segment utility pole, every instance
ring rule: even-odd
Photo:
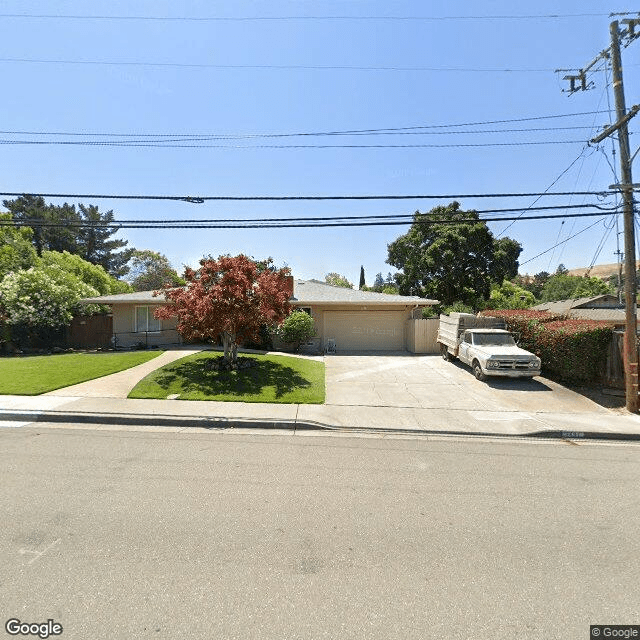
[[[620,304],[622,303],[622,258],[623,254],[619,248],[614,253],[617,257],[617,288],[616,295]],[[619,237],[618,240],[619,243]]]
[[[634,185],[632,179],[631,165],[633,158],[630,153],[628,130],[628,121],[640,111],[640,106],[636,105],[627,113],[625,103],[620,46],[621,39],[626,38],[628,44],[640,35],[634,30],[640,23],[640,18],[622,20],[628,27],[621,33],[617,19],[610,24],[611,45],[576,75],[568,75],[563,78],[570,81],[569,93],[588,89],[593,85],[587,82],[586,75],[599,60],[603,59],[611,62],[617,121],[589,142],[596,144],[617,131],[618,135],[621,175],[621,184],[609,187],[621,190],[623,199],[624,239],[624,261],[625,327],[623,351],[624,355],[626,404],[626,409],[635,414],[638,410],[638,367],[636,289],[636,258],[633,189],[639,185]]]
[[[621,124],[618,130],[619,152],[621,171],[621,188],[623,196],[624,246],[625,260],[624,264],[625,278],[624,292],[625,296],[625,316],[624,353],[625,373],[626,407],[630,412],[638,412],[638,368],[636,291],[636,259],[633,189],[626,106],[625,101],[620,50],[620,38],[618,21],[613,21],[610,26],[611,42],[611,61],[617,121]]]

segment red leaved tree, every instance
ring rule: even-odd
[[[201,260],[199,270],[187,268],[185,274],[187,285],[183,288],[166,287],[159,293],[163,293],[169,303],[155,310],[156,317],[165,319],[177,317],[177,330],[187,340],[216,342],[222,336],[225,361],[231,364],[237,363],[238,341],[248,339],[258,340],[261,325],[275,326],[286,318],[290,310],[289,299],[291,292],[288,281],[289,268],[274,269],[271,259],[258,263],[243,255],[234,257],[221,256],[216,260],[210,258]]]

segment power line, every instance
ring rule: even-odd
[[[497,133],[520,133],[577,130],[593,130],[591,126],[566,126],[564,127],[543,127],[491,129],[452,131],[400,131],[391,129],[383,130],[348,132],[288,133],[236,134],[199,134],[193,133],[175,134],[151,133],[147,134],[119,133],[104,133],[25,131],[0,131],[4,135],[57,136],[82,137],[117,137],[124,138],[127,144],[148,142],[149,140],[158,139],[163,143],[172,142],[268,138],[277,138],[311,136],[358,136],[381,135],[451,135]],[[93,141],[94,145],[103,141]],[[430,127],[419,127],[424,130]],[[137,140],[131,138],[142,138]]]
[[[462,194],[451,194],[437,195],[431,194],[409,195],[346,195],[314,196],[194,196],[156,195],[94,194],[27,192],[0,192],[0,196],[13,197],[31,197],[54,198],[83,199],[145,200],[178,201],[200,204],[209,201],[318,201],[333,200],[337,201],[346,200],[408,200],[429,199],[452,200],[479,198],[525,197],[546,196],[550,197],[559,196],[586,195],[605,197],[613,195],[615,191],[601,190],[599,191],[545,192]]]
[[[594,17],[605,17],[612,14],[605,13],[540,14],[536,15],[486,15],[464,16],[386,16],[366,15],[360,16],[338,15],[324,15],[298,16],[294,15],[274,16],[156,16],[134,15],[129,16],[117,15],[41,14],[0,13],[0,18],[23,19],[86,20],[143,21],[192,22],[218,22],[279,21],[423,21],[490,20],[564,19]]]
[[[70,221],[52,222],[37,220],[0,220],[0,226],[27,227],[33,226],[51,228],[116,228],[193,229],[220,229],[287,228],[361,227],[374,226],[394,226],[412,224],[418,224],[431,225],[436,224],[455,225],[467,223],[475,224],[503,220],[505,218],[462,218],[458,219],[446,218],[438,219],[418,218],[411,220],[380,220],[358,221],[342,219],[333,220],[326,218],[331,221],[319,221],[314,219],[280,222],[268,222],[264,220],[255,220],[248,222],[232,221],[198,222],[188,225],[186,221],[172,222],[164,221],[160,224],[147,221],[140,221],[130,222],[114,220],[106,223],[99,223],[88,221]],[[570,214],[553,214],[530,216],[519,219],[532,220],[544,220],[548,219],[603,216],[602,211]],[[604,216],[616,215],[618,211],[606,211]]]
[[[543,193],[547,193],[549,189],[551,189],[574,165],[583,155],[588,146],[585,146],[578,155],[548,186]],[[508,225],[498,233],[498,238],[507,231],[514,224],[515,220]],[[531,205],[532,206],[539,201],[542,195],[538,195]]]
[[[332,65],[272,64],[232,64],[135,61],[81,60],[30,58],[2,57],[0,63],[76,65],[127,66],[171,68],[218,69],[260,69],[283,70],[337,70],[360,71],[394,71],[417,72],[460,72],[483,73],[546,73],[558,71],[550,68],[481,68],[447,67],[405,66]]]
[[[399,132],[406,131],[491,125],[564,118],[605,113],[610,114],[609,110],[590,111],[525,117],[461,123],[451,123],[435,125],[421,125],[402,127],[391,127],[367,129],[340,130],[317,132],[301,132],[266,134],[226,134],[233,136],[264,137],[308,136],[327,135],[345,135],[384,132]],[[143,137],[156,136],[165,136],[172,137],[190,134],[170,133],[151,134],[131,133],[70,132],[16,131],[0,131],[0,134],[33,135],[57,135],[80,136],[118,136],[122,137],[133,136]],[[225,134],[191,134],[195,135],[217,135],[224,136]]]
[[[415,144],[284,144],[277,145],[261,144],[255,145],[199,144],[152,142],[108,141],[48,140],[0,139],[0,145],[9,145],[72,146],[114,147],[149,148],[205,148],[228,149],[307,149],[360,148],[450,148],[503,147],[572,144],[584,144],[586,140],[564,140],[470,143],[432,144],[423,143]]]
[[[531,258],[523,262],[520,262],[520,267],[536,259],[554,249],[558,246],[563,244],[583,233],[589,229],[604,221],[607,217],[603,217],[598,220],[590,225],[589,225],[578,232],[569,237],[555,245]]]
[[[319,221],[394,219],[407,219],[411,221],[414,217],[415,213],[400,213],[402,214],[362,215],[347,215],[316,217],[295,217],[261,218],[257,220],[252,218],[210,219],[186,219],[182,218],[176,219],[122,219],[109,223],[116,225],[124,223],[163,224],[168,223],[182,224],[199,223],[219,223],[232,222],[236,223],[243,222],[251,223],[256,221],[265,222]],[[605,207],[596,203],[584,203],[573,205],[552,205],[528,208],[524,211],[539,211],[575,209],[587,209],[594,208],[600,211],[613,211],[616,207]],[[503,208],[495,209],[472,210],[476,214],[506,214],[524,210],[521,208]],[[44,219],[36,218],[20,218],[17,222],[29,226],[42,223]],[[80,221],[69,221],[70,224],[80,224]],[[90,225],[94,223],[85,221],[81,224]],[[12,221],[3,221],[10,225]]]

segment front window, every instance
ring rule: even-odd
[[[151,306],[136,306],[135,311],[135,332],[153,332],[160,331],[160,320],[154,317],[153,312],[155,307]]]
[[[515,346],[515,342],[513,338],[510,334],[495,334],[485,333],[487,334],[478,333],[473,335],[474,341],[474,345],[481,346]]]

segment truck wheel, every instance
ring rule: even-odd
[[[483,371],[478,361],[474,360],[472,367],[475,378],[480,381],[485,381],[487,377]]]
[[[441,352],[442,358],[446,361],[450,361],[451,359],[448,349],[446,345],[441,345]]]

